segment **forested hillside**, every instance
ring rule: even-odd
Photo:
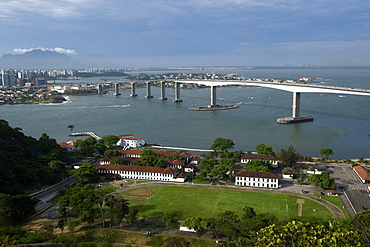
[[[13,128],[4,120],[0,120],[0,192],[6,194],[15,195],[24,193],[24,188],[30,188],[39,186],[45,183],[54,183],[61,179],[65,176],[65,171],[64,164],[60,161],[64,156],[63,151],[58,145],[55,139],[52,139],[44,133],[38,140],[32,137],[26,136],[22,133],[20,128]]]

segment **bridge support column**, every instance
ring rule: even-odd
[[[163,80],[160,84],[161,91],[161,95],[159,99],[162,100],[167,100],[167,97],[165,97],[165,83]]]
[[[153,98],[153,96],[151,94],[151,82],[146,82],[146,94],[145,98]]]
[[[292,116],[290,117],[281,118],[277,119],[277,123],[286,124],[302,122],[313,121],[314,118],[311,116],[300,116],[300,92],[293,92],[292,112]]]
[[[178,102],[182,102],[182,100],[180,98],[180,83],[176,82],[175,83],[175,99],[172,101],[176,103]]]
[[[114,84],[115,91],[114,95],[116,96],[121,95],[119,92],[119,84],[117,83]]]
[[[295,118],[300,116],[300,92],[293,92],[293,96],[292,111],[292,117]]]
[[[99,84],[97,86],[97,92],[98,94],[102,94],[102,86],[103,85]]]
[[[135,92],[135,87],[136,83],[135,82],[131,82],[131,92],[130,96],[132,97],[136,97],[137,95]]]
[[[216,105],[216,86],[213,86],[212,84],[211,89],[211,96],[210,94],[211,101],[211,105],[210,105],[211,107]]]

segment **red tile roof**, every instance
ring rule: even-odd
[[[118,165],[114,165],[110,164],[106,165],[94,164],[94,168],[98,170],[105,170],[124,171],[143,172],[157,173],[166,174],[174,174],[178,171],[175,169],[171,168],[151,167],[142,166]]]
[[[117,137],[122,138],[132,137],[135,135],[131,134],[127,134],[125,135],[117,135]]]
[[[101,161],[105,161],[110,162],[115,159],[118,158],[125,160],[129,162],[135,163],[137,161],[141,159],[139,158],[131,157],[127,157],[118,156],[114,157],[105,157],[101,159]]]
[[[187,174],[183,172],[181,173],[176,177],[179,178],[186,178],[187,176]]]
[[[167,159],[163,159],[163,161],[167,164],[177,166],[183,166],[185,162],[184,160],[175,160]]]
[[[121,154],[134,155],[140,155],[142,151],[143,150],[132,149],[128,149],[130,150],[119,150],[117,151]]]
[[[198,156],[194,156],[192,159],[192,161],[199,161],[200,159],[200,157]]]
[[[357,173],[363,180],[370,180],[370,172],[368,170],[361,166],[354,166],[353,168]]]
[[[242,156],[241,155],[241,159],[251,159],[251,160],[255,159],[272,160],[278,160],[277,157],[276,157],[272,155],[268,155],[254,154],[246,154]]]
[[[273,173],[269,172],[260,172],[244,171],[240,171],[236,173],[237,178],[238,177],[248,177],[261,178],[265,178],[278,179],[279,178],[278,174]]]
[[[190,158],[191,156],[191,154],[187,153],[181,153],[174,151],[165,151],[153,150],[154,153],[160,156],[169,156],[174,154],[179,155],[186,158]],[[143,150],[132,149],[128,149],[130,150],[118,150],[120,154],[135,155],[140,155],[142,151]],[[139,139],[141,139],[140,137]]]
[[[287,175],[293,175],[293,171],[289,169],[283,169],[282,172],[282,174]]]
[[[58,143],[59,146],[64,148],[68,148],[73,147],[77,144],[76,143],[75,141],[71,141],[67,142],[62,142]]]

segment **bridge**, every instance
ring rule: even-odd
[[[78,133],[72,133],[68,136],[89,136],[93,137],[96,141],[102,140],[100,139],[102,138],[93,132],[82,132]]]
[[[307,121],[313,121],[313,116],[300,116],[300,101],[301,93],[325,93],[342,94],[366,96],[370,96],[370,90],[364,89],[341,87],[322,85],[298,83],[276,82],[269,82],[261,80],[175,80],[175,98],[172,102],[183,102],[180,98],[180,88],[179,84],[185,83],[186,84],[197,84],[211,87],[211,96],[210,94],[211,102],[207,107],[209,110],[222,109],[216,102],[216,88],[220,86],[247,86],[264,87],[276,89],[291,92],[293,93],[292,113],[291,117],[280,118],[276,121],[279,123],[291,123]],[[162,100],[167,100],[165,93],[165,82],[160,80],[161,95],[159,99]],[[151,85],[152,81],[146,81],[146,98],[154,98],[151,94]],[[135,89],[136,82],[131,82],[131,96],[133,97],[137,96]],[[115,86],[116,91],[115,95],[119,95],[118,88],[118,83]]]

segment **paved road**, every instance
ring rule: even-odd
[[[331,176],[335,181],[336,188],[343,187],[343,189],[339,189],[339,195],[342,201],[350,216],[353,218],[357,212],[363,211],[363,207],[370,207],[370,199],[369,195],[367,191],[367,184],[363,184],[359,179],[355,173],[353,172],[351,164],[343,164],[331,163],[327,164],[330,172],[331,172]]]

